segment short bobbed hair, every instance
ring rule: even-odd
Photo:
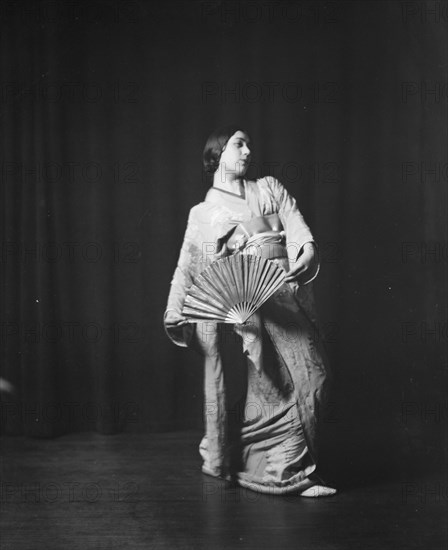
[[[208,137],[203,153],[203,164],[205,172],[209,174],[215,173],[218,168],[222,152],[228,141],[236,132],[240,131],[248,135],[248,132],[238,125],[233,124],[233,125],[224,126],[217,129]]]

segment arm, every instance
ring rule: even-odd
[[[217,211],[215,207],[202,203],[191,209],[184,238],[175,272],[172,281],[164,318],[165,331],[173,342],[180,346],[193,348],[203,355],[214,353],[215,344],[213,323],[190,323],[181,315],[188,289],[193,283],[196,276],[214,261],[231,253],[226,244],[228,238],[235,229],[235,222],[229,221],[227,212]]]
[[[194,324],[189,324],[182,315],[182,311],[187,291],[193,282],[193,279],[199,266],[201,250],[198,244],[198,231],[197,226],[194,220],[194,213],[192,208],[189,215],[187,226],[177,265],[172,279],[166,308],[163,320],[166,333],[173,342],[179,346],[186,347],[190,344],[195,328]]]
[[[286,232],[288,254],[290,265],[290,270],[286,276],[286,281],[291,282],[295,280],[302,285],[307,284],[313,280],[317,276],[320,266],[318,255],[318,250],[312,234],[297,206],[296,200],[292,197],[278,180],[272,177],[267,178],[270,189],[278,208],[278,213]]]

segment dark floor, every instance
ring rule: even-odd
[[[110,436],[88,433],[71,435],[49,440],[10,437],[2,440],[1,529],[0,550],[103,549],[298,549],[302,550],[403,549],[446,550],[447,546],[447,488],[445,475],[432,473],[419,476],[407,474],[373,482],[348,483],[335,497],[319,499],[262,495],[230,486],[200,473],[200,460],[197,450],[200,435],[196,431],[148,435],[123,434]]]

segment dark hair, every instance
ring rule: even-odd
[[[228,126],[224,126],[217,129],[208,137],[203,153],[203,162],[205,173],[212,174],[217,170],[222,152],[229,139],[237,132],[240,131],[248,134],[240,125],[229,125]]]

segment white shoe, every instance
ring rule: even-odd
[[[300,496],[306,497],[310,497],[314,498],[319,497],[332,496],[336,494],[337,490],[333,488],[317,484],[312,486],[300,493]]]

